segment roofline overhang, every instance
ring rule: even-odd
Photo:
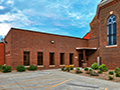
[[[97,47],[76,47],[76,50],[97,50]]]

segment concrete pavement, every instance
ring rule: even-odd
[[[113,82],[99,79],[88,77],[83,76],[75,74],[72,74],[67,72],[63,72],[58,69],[52,69],[48,70],[44,70],[31,72],[26,72],[18,73],[20,72],[14,73],[10,73],[0,74],[0,90],[120,90],[120,84],[118,83]]]

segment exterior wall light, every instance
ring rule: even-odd
[[[49,41],[53,44],[56,42],[54,41]]]

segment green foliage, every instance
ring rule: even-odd
[[[103,64],[99,66],[98,69],[99,69],[104,72],[108,71],[108,69],[105,64]]]
[[[100,74],[104,73],[100,70],[97,72]]]
[[[12,70],[11,71],[11,66],[9,66],[3,65],[1,68],[3,73],[11,72]]]
[[[30,65],[29,69],[28,67],[27,69],[32,71],[37,70],[37,66],[33,65]]]
[[[114,78],[115,77],[109,76],[109,80],[113,80]]]
[[[115,72],[115,73],[120,72],[120,68],[118,67],[116,67]]]
[[[110,75],[114,75],[114,72],[112,71],[109,72]]]
[[[99,76],[99,74],[95,72],[90,72],[90,75],[93,76]]]
[[[120,77],[120,72],[117,72],[116,75],[116,77]]]
[[[70,67],[69,69],[67,66],[66,71],[70,72]]]
[[[78,74],[83,73],[82,71],[78,70],[76,70],[77,75]]]
[[[88,71],[89,69],[87,67],[83,70],[85,71]]]
[[[92,69],[97,70],[98,68],[98,64],[97,63],[93,63],[91,66]]]
[[[80,70],[80,68],[76,68],[76,70]]]
[[[24,72],[25,71],[25,67],[22,65],[20,65],[16,67],[16,70],[20,72]]]
[[[62,67],[61,70],[64,71],[65,69],[65,67]]]
[[[89,71],[92,71],[92,69],[89,69]]]
[[[74,68],[75,67],[70,67],[70,70],[73,70]]]
[[[0,65],[0,69],[2,66],[3,65]]]

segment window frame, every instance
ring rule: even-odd
[[[116,20],[116,16],[114,15],[110,15],[108,19],[107,20],[107,46],[112,46],[117,45],[117,27],[116,29],[117,25]],[[114,25],[115,25],[115,26],[114,27]]]

